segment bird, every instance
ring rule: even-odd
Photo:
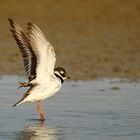
[[[46,36],[41,30],[39,27],[32,23],[31,22],[27,23],[27,33],[25,33],[21,27],[14,21],[10,18],[8,19],[10,27],[10,30],[17,44],[22,57],[23,62],[25,71],[27,78],[27,82],[20,83],[20,87],[29,87],[27,91],[26,91],[21,99],[12,106],[16,106],[22,104],[26,102],[37,102],[37,109],[40,116],[40,120],[43,121],[45,120],[45,113],[43,112],[42,105],[42,101],[52,96],[57,93],[60,89],[64,81],[68,78],[70,78],[67,74],[65,69],[62,67],[55,67],[56,58],[56,54],[53,46],[51,45]]]

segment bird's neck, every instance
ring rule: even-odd
[[[60,79],[62,84],[63,84],[64,81],[62,77],[59,75],[55,73],[54,73],[56,77]]]

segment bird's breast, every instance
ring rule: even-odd
[[[32,90],[31,94],[27,97],[27,101],[33,101],[42,100],[54,95],[58,90],[59,92],[59,90],[61,87],[61,83],[57,80],[56,80],[52,82],[47,82],[43,84],[41,84],[37,86]]]

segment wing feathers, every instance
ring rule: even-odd
[[[44,33],[35,25],[31,23],[28,23],[28,28],[27,26],[28,32],[29,41],[31,45],[33,50],[37,57],[37,63],[36,76],[37,80],[42,81],[40,80],[44,79],[44,75],[46,78],[49,77],[50,77],[51,73],[52,75],[54,71],[55,61],[56,61],[54,49],[49,42],[46,37]],[[51,78],[48,78],[49,79]]]
[[[33,74],[35,78],[36,72],[36,57],[33,51],[29,42],[29,40],[24,32],[20,26],[14,22],[13,21],[12,19],[9,19],[9,22],[11,27],[10,32],[11,30],[12,34],[16,41],[18,45],[20,51],[23,58],[23,61],[26,74],[30,82],[30,80],[32,80],[31,78]]]
[[[26,35],[24,32],[20,27],[19,25],[14,22],[10,19],[9,18],[9,22],[11,26],[11,30],[12,34],[15,39],[17,43],[23,58],[24,66],[26,73],[31,82],[33,75],[36,80],[36,82],[41,82],[44,77],[49,80],[51,75],[54,75],[54,69],[56,58],[54,49],[47,39],[44,33],[35,25],[31,23],[28,23],[27,26],[28,32]]]

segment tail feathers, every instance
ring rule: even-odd
[[[29,94],[28,93],[24,94],[24,95],[18,102],[13,105],[13,107],[14,107],[23,103],[26,102],[25,99]]]
[[[33,86],[33,84],[28,90],[19,101],[15,104],[12,106],[16,106],[21,104],[25,102],[26,102],[26,98],[30,93],[31,89],[32,91]]]
[[[25,102],[22,98],[21,100],[20,100],[16,103],[12,106],[14,107],[21,104]]]
[[[16,106],[19,105],[23,103],[22,101],[19,101],[12,106]]]

